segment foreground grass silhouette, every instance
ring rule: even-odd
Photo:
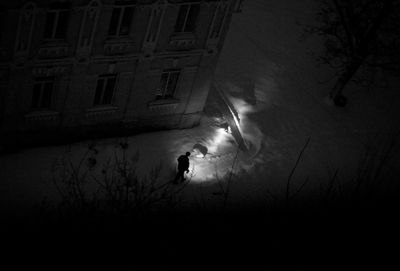
[[[160,270],[179,267],[202,270],[215,266],[224,270],[233,267],[251,270],[261,267],[274,270],[288,268],[299,270],[314,268],[325,270],[336,270],[344,267],[359,270],[368,267],[384,268],[394,263],[395,258],[398,239],[398,185],[385,169],[394,146],[393,142],[385,143],[380,157],[367,152],[361,161],[357,177],[343,182],[338,179],[337,169],[328,181],[314,195],[298,197],[302,192],[303,182],[294,189],[292,177],[307,146],[308,140],[301,151],[288,178],[285,191],[282,196],[273,195],[266,191],[266,200],[250,205],[230,207],[223,202],[218,209],[207,208],[206,203],[182,207],[181,196],[186,184],[174,185],[159,177],[160,167],[156,167],[146,179],[139,178],[135,172],[135,161],[140,158],[127,159],[126,151],[129,147],[123,142],[105,165],[98,165],[96,147],[92,144],[78,162],[62,159],[54,164],[54,182],[63,200],[53,205],[45,202],[34,212],[18,218],[4,217],[3,244],[6,249],[5,257],[16,267],[49,266],[54,268],[59,266],[96,268],[105,267],[116,269],[131,267],[156,268]],[[225,187],[223,197],[228,198],[231,189]],[[222,184],[229,185],[229,181],[221,179]]]

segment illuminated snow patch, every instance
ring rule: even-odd
[[[193,151],[190,157],[190,172],[186,175],[193,183],[215,181],[227,173],[231,167],[232,159],[237,147],[234,143],[232,136],[222,128],[215,128],[214,135],[205,141],[202,145],[207,146],[208,152],[205,156],[197,151]]]

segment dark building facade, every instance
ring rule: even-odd
[[[239,10],[240,0],[54,0],[21,1],[10,0],[1,2],[0,19],[0,119],[2,142],[44,139],[50,137],[113,134],[119,131],[137,132],[158,129],[187,128],[198,124],[208,93],[213,75],[233,11]]]

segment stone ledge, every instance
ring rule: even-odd
[[[151,101],[148,103],[148,107],[151,112],[156,113],[163,115],[167,114],[171,114],[175,113],[175,109],[176,109],[180,102],[180,100],[176,99],[160,99],[158,100]]]
[[[185,33],[174,33],[170,38],[169,44],[178,48],[186,48],[194,46],[196,42],[196,37],[193,33],[189,33],[183,32]]]
[[[69,44],[64,41],[49,41],[42,44],[39,49],[39,57],[44,58],[56,58],[67,57],[69,52],[70,46]]]
[[[25,119],[28,121],[57,121],[59,118],[60,113],[56,111],[45,110],[43,111],[34,111],[30,112],[25,115]]]
[[[100,107],[95,107],[87,109],[86,112],[86,117],[96,117],[100,116],[101,117],[113,115],[118,111],[118,107],[114,106],[98,106]]]
[[[110,38],[104,41],[104,54],[109,55],[118,54],[122,54],[131,52],[134,48],[134,44],[133,41],[127,38]]]

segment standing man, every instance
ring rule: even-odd
[[[186,154],[184,155],[179,156],[178,160],[177,158],[178,164],[178,172],[174,180],[174,183],[182,182],[185,180],[184,176],[184,172],[188,173],[189,171],[189,160],[190,152],[186,152]]]

